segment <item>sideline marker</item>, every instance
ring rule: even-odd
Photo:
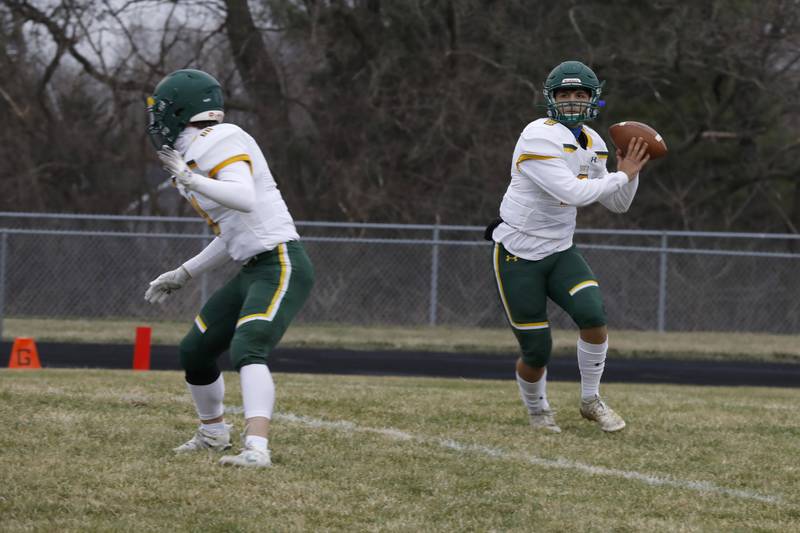
[[[35,342],[33,338],[23,337],[17,337],[14,341],[12,348],[8,367],[22,369],[41,369],[41,366]]]
[[[151,335],[151,327],[136,327],[136,337],[134,349],[133,370],[137,370],[146,371],[150,369]]]

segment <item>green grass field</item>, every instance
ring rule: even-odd
[[[0,531],[741,531],[797,531],[800,526],[800,422],[797,416],[798,390],[608,384],[602,390],[609,401],[629,422],[623,433],[608,435],[578,416],[578,384],[555,382],[548,387],[563,434],[538,434],[529,429],[513,381],[292,375],[276,374],[278,401],[271,440],[274,468],[248,472],[216,466],[217,454],[174,457],[169,450],[189,437],[195,425],[191,403],[180,373],[50,369],[41,371],[0,371],[0,411],[4,422],[0,437]],[[242,429],[238,378],[226,374],[229,420]]]
[[[309,325],[293,323],[281,342],[281,347],[302,347],[341,348],[363,350],[384,350],[388,349],[499,354],[519,353],[516,340],[509,328],[402,327],[396,326],[359,326],[336,324]],[[778,335],[749,333],[618,331],[611,329],[609,358],[660,358],[718,360],[746,360],[750,361],[800,363],[800,335]],[[121,320],[105,320],[6,318],[3,323],[3,338],[8,341],[18,336],[34,337],[38,341],[93,343],[133,343],[135,328],[140,325],[152,327],[152,340],[154,344],[177,345],[190,326],[189,321],[149,323],[145,321]],[[575,357],[575,344],[578,333],[573,329],[557,329],[553,331],[554,356]]]

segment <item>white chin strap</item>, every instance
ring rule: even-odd
[[[220,110],[211,110],[199,113],[191,117],[190,122],[196,122],[211,121],[222,122],[224,118],[224,112]]]

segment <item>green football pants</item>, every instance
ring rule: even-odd
[[[222,352],[229,348],[232,364],[237,370],[246,364],[265,363],[269,354],[278,343],[294,317],[306,301],[314,282],[313,267],[300,242],[291,240],[257,256],[247,262],[235,277],[211,296],[195,319],[193,327],[180,343],[180,359],[189,383],[201,385],[213,382],[219,374],[216,360]]]
[[[493,253],[494,270],[499,296],[509,322],[521,348],[523,361],[530,366],[544,367],[549,360],[552,347],[552,340],[547,313],[547,297],[551,299],[569,315],[580,329],[602,326],[606,324],[606,316],[598,283],[591,269],[575,246],[537,261],[526,260],[509,253],[500,243],[495,243]]]

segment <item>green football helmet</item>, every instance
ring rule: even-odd
[[[578,61],[567,61],[560,64],[551,71],[545,82],[543,91],[547,109],[547,115],[551,118],[560,122],[568,127],[574,127],[586,121],[595,119],[599,114],[599,108],[602,104],[600,98],[605,82],[600,82],[594,72],[586,65]],[[556,90],[564,88],[582,88],[590,92],[590,99],[586,102],[565,102],[557,103],[554,97]],[[579,112],[575,113],[574,108],[577,104]],[[565,112],[571,107],[571,113]]]
[[[173,147],[177,138],[190,122],[209,121],[221,122],[224,117],[224,106],[222,88],[215,78],[203,71],[191,69],[181,69],[168,75],[156,86],[153,96],[147,98],[147,108],[150,118],[147,133],[154,146],[159,150],[164,144]]]

